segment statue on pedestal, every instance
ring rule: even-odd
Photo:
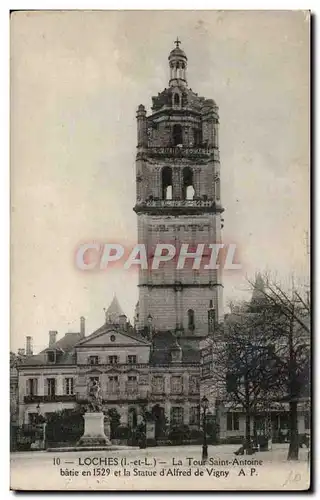
[[[84,433],[78,442],[78,446],[81,448],[88,447],[94,449],[101,446],[109,446],[111,443],[109,437],[105,435],[104,420],[104,414],[102,410],[102,406],[101,389],[98,381],[96,379],[88,385],[88,402],[85,414],[83,415],[84,421]]]
[[[102,406],[101,389],[100,385],[98,381],[94,380],[89,386],[88,391],[88,395],[89,403],[87,407],[87,411],[90,412],[101,412],[102,410]]]

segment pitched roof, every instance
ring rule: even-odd
[[[115,294],[113,298],[113,299],[107,310],[105,311],[106,321],[110,322],[111,323],[119,323],[119,317],[123,315],[125,315],[122,309],[116,296]]]
[[[267,299],[266,300],[265,289],[265,283],[260,273],[257,273],[256,276],[255,283],[253,287],[253,291],[251,301],[251,306],[257,306],[257,305],[265,303]]]
[[[56,365],[67,365],[75,363],[75,353],[73,349],[74,347],[82,338],[81,333],[77,332],[68,332],[61,339],[56,342],[51,346],[46,348],[39,353],[35,355],[28,356],[21,360],[20,366],[30,366],[47,364],[47,357],[46,353],[51,350],[58,349],[56,350],[62,351],[55,364]]]
[[[163,364],[167,364],[171,363],[171,351],[176,349],[177,338],[172,332],[168,331],[162,331],[154,334],[153,339],[153,346],[152,351],[150,357],[150,364],[154,365]],[[200,362],[200,351],[194,349],[188,345],[181,345],[182,353],[182,363],[196,363]]]

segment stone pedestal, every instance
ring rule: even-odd
[[[109,417],[105,415],[104,418],[104,433],[108,441],[110,441],[111,428],[110,427],[110,421]]]
[[[84,414],[84,433],[78,442],[78,446],[84,446],[82,447],[93,446],[111,445],[109,438],[105,435],[104,428],[104,414],[101,412],[88,412]]]

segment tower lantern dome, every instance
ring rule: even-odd
[[[168,58],[169,62],[170,73],[169,86],[187,86],[186,68],[187,70],[187,57],[184,51],[180,47],[181,42],[178,38],[174,43],[176,44],[175,48],[171,51]]]

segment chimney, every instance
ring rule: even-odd
[[[58,332],[56,331],[49,331],[49,347],[50,347],[54,344],[55,344],[57,337]]]
[[[18,351],[18,355],[20,356],[24,356],[25,354],[25,349],[23,348],[19,348]]]
[[[27,336],[26,339],[26,355],[29,356],[33,354],[32,343],[32,338],[31,336]]]
[[[84,338],[85,336],[85,319],[82,315],[80,318],[80,332],[81,338]]]
[[[124,329],[126,329],[127,323],[127,316],[124,314],[123,314],[119,316],[119,326]]]

